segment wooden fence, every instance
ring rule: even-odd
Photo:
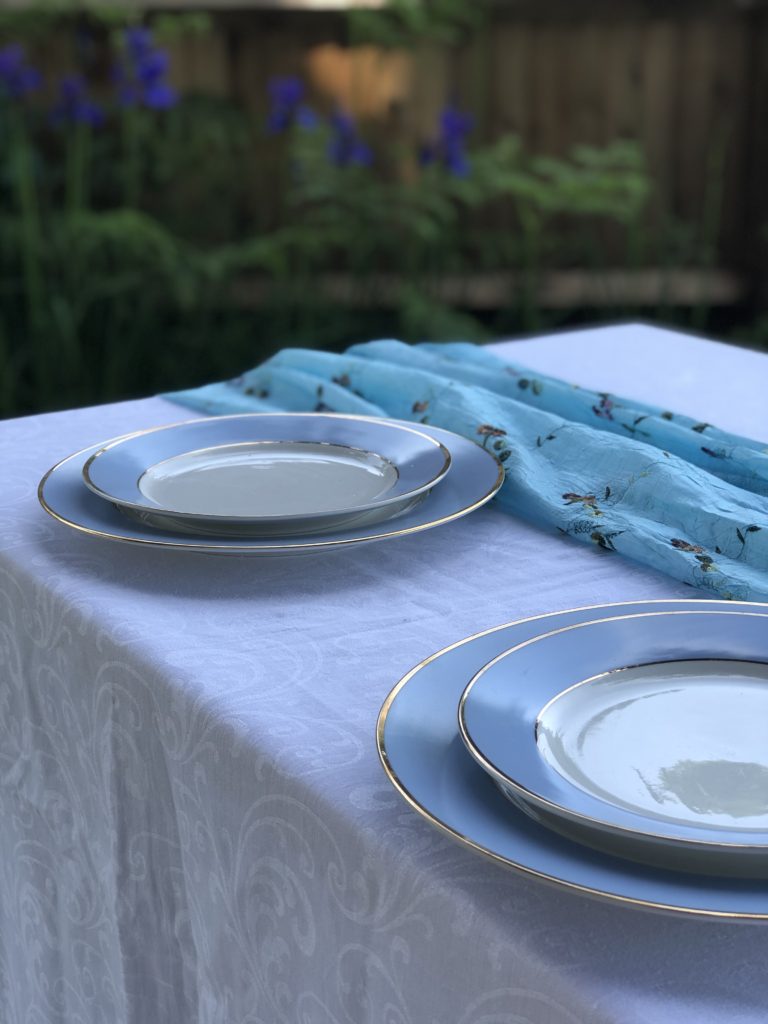
[[[724,270],[741,285],[722,294],[749,296],[764,308],[768,301],[768,0],[500,0],[488,22],[463,43],[452,47],[424,43],[408,50],[375,48],[350,38],[349,21],[342,11],[300,9],[303,0],[225,0],[140,0],[140,8],[172,9],[201,7],[213,13],[211,33],[186,36],[172,43],[172,76],[180,90],[232,97],[260,121],[266,116],[270,77],[298,73],[308,82],[315,102],[328,109],[339,103],[376,130],[393,134],[414,147],[432,136],[440,109],[450,99],[476,116],[475,142],[490,141],[507,131],[518,133],[530,152],[562,155],[577,143],[602,144],[619,138],[638,139],[644,150],[655,189],[650,217],[654,224],[684,223],[716,239],[716,252],[693,261],[708,272]],[[52,66],[62,58],[52,47]],[[1,7],[27,0],[0,0]]]
[[[699,226],[709,220],[718,238],[717,262],[742,274],[754,289],[765,291],[766,268],[762,236],[768,217],[765,183],[768,142],[768,14],[764,3],[613,0],[511,0],[499,5],[490,23],[465,44],[450,49],[425,44],[410,52],[354,45],[341,13],[249,9],[215,11],[213,37],[179,41],[174,48],[174,74],[179,87],[236,97],[259,118],[265,114],[268,79],[276,73],[305,75],[319,101],[337,102],[415,142],[429,137],[442,103],[451,98],[477,114],[477,140],[489,140],[506,131],[517,131],[532,151],[563,155],[574,143],[605,143],[617,138],[637,138],[645,150],[655,187],[654,212]]]

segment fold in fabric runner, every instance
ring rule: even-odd
[[[486,349],[465,343],[408,345],[395,341],[377,341],[354,346],[342,355],[309,350],[287,349],[235,380],[164,395],[169,400],[209,414],[268,411],[324,411],[389,417],[446,428],[478,442],[502,460],[507,477],[495,503],[508,513],[660,570],[679,580],[730,599],[768,601],[768,446],[724,432],[712,425],[634,401],[584,389],[501,360]]]

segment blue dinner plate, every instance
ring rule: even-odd
[[[83,483],[82,472],[85,462],[103,447],[103,443],[92,446],[68,457],[49,470],[40,483],[38,494],[42,507],[59,522],[89,536],[154,547],[224,554],[268,555],[333,550],[352,545],[405,536],[450,522],[476,510],[494,497],[504,480],[503,467],[492,455],[473,442],[441,428],[420,426],[420,430],[446,447],[451,457],[451,470],[435,489],[414,507],[402,513],[396,519],[336,531],[322,536],[303,535],[275,538],[179,535],[177,531],[146,526],[127,518],[110,503],[92,493]]]
[[[159,525],[176,525],[188,532],[206,532],[223,526],[230,537],[236,528],[246,529],[253,536],[259,528],[270,533],[299,534],[381,520],[402,510],[441,481],[450,468],[450,454],[441,442],[408,424],[360,416],[314,413],[264,413],[202,418],[159,427],[109,441],[87,459],[83,468],[83,480],[94,493],[130,512],[139,512],[151,526],[158,512],[166,518]]]
[[[727,609],[665,610],[607,618],[560,627],[517,645],[481,669],[468,684],[459,704],[459,727],[468,750],[512,800],[542,823],[600,849],[683,870],[768,877],[768,634],[764,615],[731,607]]]
[[[388,778],[408,804],[432,824],[471,849],[528,876],[595,897],[654,910],[737,919],[768,919],[768,890],[764,881],[693,874],[642,865],[600,852],[561,836],[541,825],[510,803],[484,770],[469,755],[458,732],[457,705],[466,685],[479,669],[510,648],[543,633],[580,622],[653,611],[740,610],[768,616],[768,605],[728,602],[693,600],[627,603],[565,611],[504,625],[464,640],[430,657],[405,676],[392,690],[381,709],[377,726],[378,751]]]

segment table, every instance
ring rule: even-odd
[[[768,927],[658,916],[537,884],[474,855],[433,830],[397,798],[378,765],[374,744],[375,714],[394,681],[424,657],[461,637],[518,617],[597,602],[692,596],[688,588],[662,575],[510,519],[491,507],[446,527],[397,541],[299,558],[230,559],[143,550],[80,537],[46,517],[36,505],[36,482],[53,461],[100,438],[188,417],[187,410],[156,398],[2,422],[3,486],[0,492],[0,1018],[4,1024],[490,1024],[763,1024],[768,1010]],[[502,344],[498,350],[518,362],[594,387],[660,403],[732,430],[768,438],[768,357],[639,324]]]

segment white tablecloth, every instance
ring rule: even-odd
[[[606,601],[691,596],[691,589],[619,558],[514,521],[490,507],[447,527],[396,541],[303,558],[233,559],[144,550],[81,537],[49,519],[37,506],[36,483],[52,462],[78,448],[121,432],[186,418],[188,412],[158,398],[8,421],[1,424],[0,619],[0,1019],[3,1024],[404,1024],[735,1024],[765,1022],[768,1012],[768,927],[653,915],[556,890],[493,865],[438,834],[398,799],[378,765],[374,744],[376,712],[393,683],[417,661],[466,635],[521,616]],[[768,357],[636,325],[502,345],[515,361],[603,390],[633,395],[768,440]]]

